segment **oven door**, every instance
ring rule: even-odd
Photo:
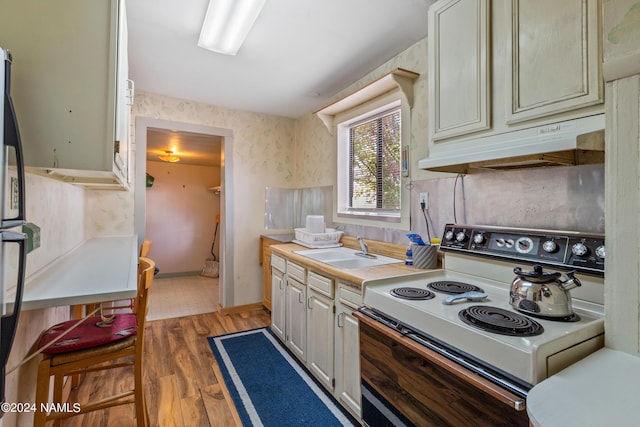
[[[524,398],[485,379],[455,362],[360,312],[355,312],[359,322],[363,422],[370,427],[406,425],[431,426],[527,426],[529,421],[525,409]]]

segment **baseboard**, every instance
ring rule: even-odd
[[[217,306],[217,310],[220,314],[225,315],[242,312],[257,310],[262,310],[263,308],[262,303],[258,302],[260,303],[256,303],[238,306],[228,307],[222,307],[218,302]]]
[[[170,273],[159,273],[154,277],[159,278],[170,278],[177,277],[190,276],[194,276],[201,275],[201,270],[197,271],[178,272]]]

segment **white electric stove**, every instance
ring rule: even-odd
[[[460,225],[446,225],[441,248],[444,253],[444,268],[402,278],[392,278],[370,281],[365,284],[363,313],[379,321],[486,378],[524,396],[532,386],[604,346],[604,236],[563,231],[536,230]],[[524,271],[532,270],[534,264],[542,265],[545,271],[565,273],[573,269],[583,286],[571,290],[573,315],[561,318],[533,316],[516,310],[510,303],[510,287],[515,277],[514,268],[519,267]],[[447,298],[468,291],[482,292],[487,296],[480,301],[458,300],[448,305],[442,304]],[[480,329],[477,324],[485,321],[497,323],[499,331]],[[466,316],[472,320],[462,320]]]

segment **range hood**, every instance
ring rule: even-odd
[[[474,169],[491,169],[496,170],[561,165],[574,165],[600,163],[604,163],[604,130],[605,122],[604,113],[592,116],[510,132],[456,141],[437,142],[431,145],[429,156],[417,162],[420,168],[434,171],[460,173],[468,173]]]

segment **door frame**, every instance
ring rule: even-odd
[[[138,237],[139,246],[144,239],[146,226],[146,166],[147,132],[148,128],[164,129],[179,132],[189,132],[222,137],[221,154],[222,161],[221,168],[221,182],[220,205],[221,212],[220,229],[220,275],[219,300],[222,307],[228,307],[233,305],[234,297],[233,274],[234,249],[233,218],[233,197],[225,197],[233,194],[233,152],[232,148],[233,136],[233,130],[188,123],[138,116],[135,120],[135,154],[134,203],[134,231]]]

